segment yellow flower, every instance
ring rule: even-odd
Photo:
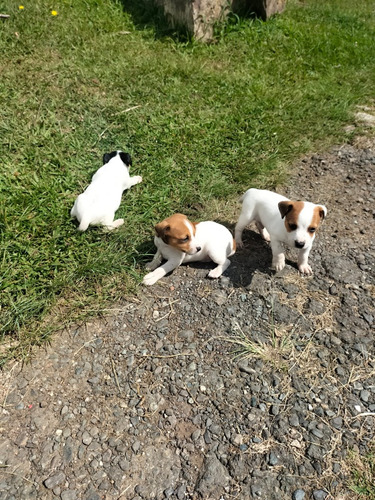
[[[54,10],[52,10],[51,13],[52,16],[57,16],[58,14],[58,12]]]
[[[19,7],[19,10],[23,10],[24,8],[23,4],[22,6],[21,4]]]

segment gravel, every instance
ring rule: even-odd
[[[276,276],[270,269],[271,249],[251,227],[244,232],[245,249],[237,252],[224,276],[216,281],[205,278],[210,264],[183,266],[151,288],[141,289],[138,296],[117,305],[115,314],[60,333],[48,348],[35,353],[32,363],[24,366],[14,362],[3,373],[0,450],[0,495],[2,500],[23,498],[72,500],[231,499],[301,500],[306,499],[354,498],[348,488],[346,458],[349,449],[365,455],[374,436],[374,417],[365,413],[375,411],[374,316],[375,263],[374,218],[375,147],[371,143],[355,146],[344,145],[300,160],[286,185],[278,190],[290,197],[325,203],[329,215],[318,233],[310,258],[314,273],[311,278],[298,275],[295,252],[287,251],[287,267]],[[247,358],[241,341],[247,339]]]

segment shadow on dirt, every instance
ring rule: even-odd
[[[272,259],[272,252],[269,244],[262,239],[259,233],[250,229],[244,229],[243,236],[244,247],[237,250],[235,254],[230,258],[231,264],[227,270],[222,275],[229,278],[233,286],[237,288],[246,288],[250,286],[255,272],[258,271],[267,276],[271,276],[274,272],[271,267]],[[151,261],[156,250],[152,239],[143,242],[137,248],[134,257],[143,268],[147,262]],[[193,269],[207,270],[207,272],[215,266],[212,262],[192,262],[187,265]],[[234,225],[230,224],[226,221],[215,221],[227,227],[234,235]],[[285,263],[297,269],[296,263],[287,259]],[[166,276],[170,276],[175,271],[173,271]]]

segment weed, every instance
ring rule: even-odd
[[[347,465],[349,465],[351,472],[351,479],[349,482],[349,488],[358,495],[359,499],[375,500],[375,449],[373,445],[369,452],[365,455],[360,455],[354,451],[350,452],[347,458]]]

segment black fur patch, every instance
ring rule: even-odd
[[[132,161],[131,157],[129,153],[120,152],[119,154],[121,159],[126,166],[132,166]]]
[[[107,163],[119,153],[117,151],[113,151],[109,153],[105,153],[103,156],[103,165]]]

